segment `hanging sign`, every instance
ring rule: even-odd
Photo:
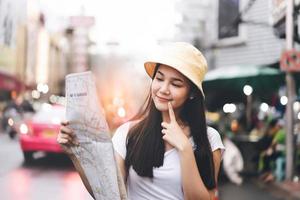
[[[300,52],[294,49],[290,50],[283,52],[281,58],[280,63],[280,67],[282,71],[291,72],[299,72],[300,70]]]

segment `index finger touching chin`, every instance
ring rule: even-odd
[[[173,110],[171,102],[168,102],[168,104],[169,116],[171,121],[175,121],[176,120],[174,110]]]

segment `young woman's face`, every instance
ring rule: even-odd
[[[160,65],[154,78],[152,82],[151,88],[152,98],[156,107],[160,111],[168,111],[168,102],[170,101],[174,110],[180,109],[181,107],[189,96],[190,86],[186,77],[176,70],[166,65]]]

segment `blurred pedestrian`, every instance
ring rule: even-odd
[[[207,127],[205,115],[204,96],[202,85],[207,68],[207,63],[201,52],[190,44],[178,42],[160,46],[155,55],[144,64],[147,73],[152,79],[150,92],[141,112],[131,121],[124,124],[118,128],[112,140],[116,154],[116,159],[127,185],[128,197],[133,200],[146,199],[179,199],[213,199],[216,187],[222,152],[224,148],[219,133],[211,127]],[[72,132],[64,122],[57,140],[64,146],[76,143]]]
[[[269,172],[267,176],[265,176],[264,181],[267,182],[272,181],[276,179],[280,181],[284,178],[284,174],[285,154],[285,142],[286,136],[284,128],[284,123],[282,119],[281,119],[276,123],[274,136],[271,144],[267,150],[266,151],[268,159],[269,157],[269,162],[272,162],[273,167]]]
[[[7,131],[7,129],[9,126],[8,120],[11,118],[13,118],[16,116],[18,116],[19,117],[23,112],[21,105],[22,101],[22,99],[20,95],[18,97],[16,92],[14,92],[12,96],[12,99],[9,101],[8,102],[3,109],[3,116],[1,126],[2,124],[2,130]]]
[[[30,113],[34,112],[34,110],[32,106],[28,100],[25,100],[21,94],[17,95],[19,96],[16,96],[10,101],[6,105],[3,110],[3,117],[1,122],[2,130],[9,134],[10,138],[13,139],[16,135],[17,134],[16,125],[12,125],[18,123],[22,121],[27,113],[30,112]]]
[[[230,131],[229,131],[224,135],[223,140],[223,142],[226,149],[223,156],[223,161],[222,163],[224,171],[229,180],[233,183],[240,185],[243,183],[243,179],[241,175],[240,174],[244,168],[244,160],[240,151],[236,145],[231,141],[230,136]],[[228,136],[229,133],[229,138]]]
[[[263,137],[265,132],[265,128],[264,123],[263,121],[257,121],[253,129],[250,131],[249,136],[252,138],[257,138],[259,139]]]
[[[261,150],[260,157],[259,165],[260,177],[262,180],[267,182],[272,180],[272,166],[279,155],[277,151],[275,151],[275,149],[279,141],[282,141],[283,130],[281,124],[282,122],[277,119],[272,119],[274,120],[271,120],[266,130],[266,133],[263,138],[259,141],[258,146]]]

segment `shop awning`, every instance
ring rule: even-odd
[[[246,100],[245,96],[243,92],[243,87],[246,85],[250,85],[253,89],[253,95],[260,99],[268,102],[268,100],[270,101],[274,93],[278,91],[279,87],[285,85],[285,74],[278,69],[268,67],[270,66],[256,65],[237,65],[235,66],[219,68],[209,71],[206,76],[203,85],[205,94],[206,94],[208,103],[207,107],[216,108],[221,108],[225,103],[238,102],[242,102]]]
[[[285,84],[284,74],[278,69],[271,68],[267,66],[255,65],[238,65],[234,66],[221,68],[218,68],[210,71],[206,74],[204,82],[204,86],[207,90],[216,89],[229,89],[238,92],[242,92],[245,85],[249,85],[253,87],[255,93],[259,95],[269,92],[276,91],[280,86]]]
[[[22,90],[25,86],[24,84],[15,77],[9,74],[2,72],[0,72],[0,90],[12,91],[13,90],[17,91],[17,92]]]

